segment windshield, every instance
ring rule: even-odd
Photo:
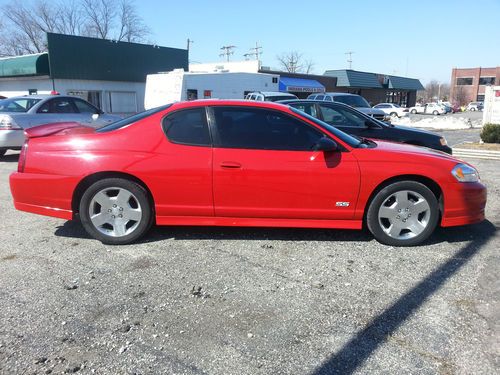
[[[344,103],[351,106],[355,108],[371,108],[369,104],[363,97],[355,95],[337,95],[333,97],[335,101]]]
[[[27,98],[16,98],[0,100],[0,112],[14,112],[25,113],[37,103],[42,100],[40,99],[25,97]]]
[[[115,130],[129,125],[134,123],[147,117],[170,107],[173,104],[168,104],[163,106],[154,108],[131,116],[124,119],[119,120],[105,126],[97,130],[98,133],[107,132]]]
[[[292,111],[306,118],[337,137],[352,147],[358,147],[361,143],[361,141],[355,138],[350,135],[345,133],[330,125],[312,116],[293,107],[289,107]]]

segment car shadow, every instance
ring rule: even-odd
[[[0,157],[0,162],[8,162],[17,163],[19,159],[19,153],[15,153],[17,154],[7,154],[3,156]]]
[[[323,241],[365,242],[374,241],[373,237],[366,229],[362,230],[291,228],[234,227],[196,226],[155,226],[141,239],[135,243],[146,243],[157,242],[169,239],[181,241],[186,240],[226,240],[295,241]],[[444,242],[453,243],[478,240],[486,229],[495,226],[487,220],[481,223],[464,227],[437,228],[433,235],[419,246],[427,246]],[[85,239],[91,239],[78,220],[66,221],[62,226],[56,227],[55,236]]]
[[[450,235],[456,239],[461,236],[459,232],[469,232],[469,241],[446,261],[437,267],[425,277],[414,287],[402,296],[381,313],[373,318],[364,328],[360,330],[339,350],[326,359],[311,375],[350,374],[355,373],[371,355],[379,349],[402,324],[406,321],[435,293],[453,276],[475,256],[494,236],[497,229],[491,222],[486,221],[478,225],[472,227],[470,231],[459,230],[451,231]]]

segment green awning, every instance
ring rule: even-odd
[[[48,53],[40,53],[42,54],[37,54],[3,58],[0,59],[0,77],[38,76],[49,76],[49,70]]]

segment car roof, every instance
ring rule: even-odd
[[[338,96],[360,96],[360,95],[348,93],[338,92],[327,92],[323,93],[318,93],[314,95],[321,95]],[[313,95],[312,93],[311,95]]]
[[[266,101],[255,101],[239,99],[201,99],[199,100],[185,101],[173,103],[171,108],[193,108],[205,106],[245,106],[266,108],[282,110],[284,109],[288,109],[288,106],[279,103]]]
[[[75,96],[63,95],[58,95],[42,94],[39,94],[35,95],[27,95],[17,96],[9,98],[10,99],[23,99],[27,98],[40,99],[45,99],[54,97],[71,98],[75,98]]]
[[[294,94],[282,92],[263,91],[262,91],[254,91],[256,92],[251,92],[246,95],[255,94],[272,95],[276,95],[291,96],[293,95],[294,97]]]

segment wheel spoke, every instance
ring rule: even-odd
[[[427,226],[423,224],[419,221],[417,220],[413,220],[408,226],[407,229],[408,229],[416,235],[418,235],[424,231],[426,227]]]
[[[90,218],[95,227],[99,227],[106,223],[108,223],[109,219],[109,217],[106,213],[102,212],[91,216],[91,218]]]
[[[396,192],[395,197],[396,197],[396,201],[398,206],[406,206],[409,204],[408,195],[408,191],[398,191],[400,192]]]
[[[95,195],[93,199],[93,201],[97,202],[101,207],[102,210],[107,209],[111,206],[111,201],[110,197],[105,194],[104,191],[101,191]]]
[[[127,230],[126,225],[128,221],[129,220],[117,219],[116,219],[113,224],[113,229],[115,236],[119,236],[117,237],[123,236],[125,235]]]
[[[392,223],[390,227],[388,228],[387,233],[390,236],[394,238],[398,238],[400,235],[401,231],[401,227],[395,223]]]
[[[137,222],[141,220],[142,216],[142,211],[139,209],[137,209],[125,208],[123,212],[124,219],[125,218],[129,220],[137,221]]]
[[[414,204],[413,205],[411,209],[413,213],[418,215],[419,214],[426,211],[430,210],[430,207],[427,201],[425,200],[420,200]]]
[[[130,206],[128,202],[132,196],[132,195],[129,191],[122,189],[120,189],[118,194],[116,197],[116,203],[121,206],[124,207],[128,207]]]
[[[384,218],[393,219],[397,214],[397,212],[396,205],[390,207],[384,206],[380,207],[379,214],[379,218]]]

